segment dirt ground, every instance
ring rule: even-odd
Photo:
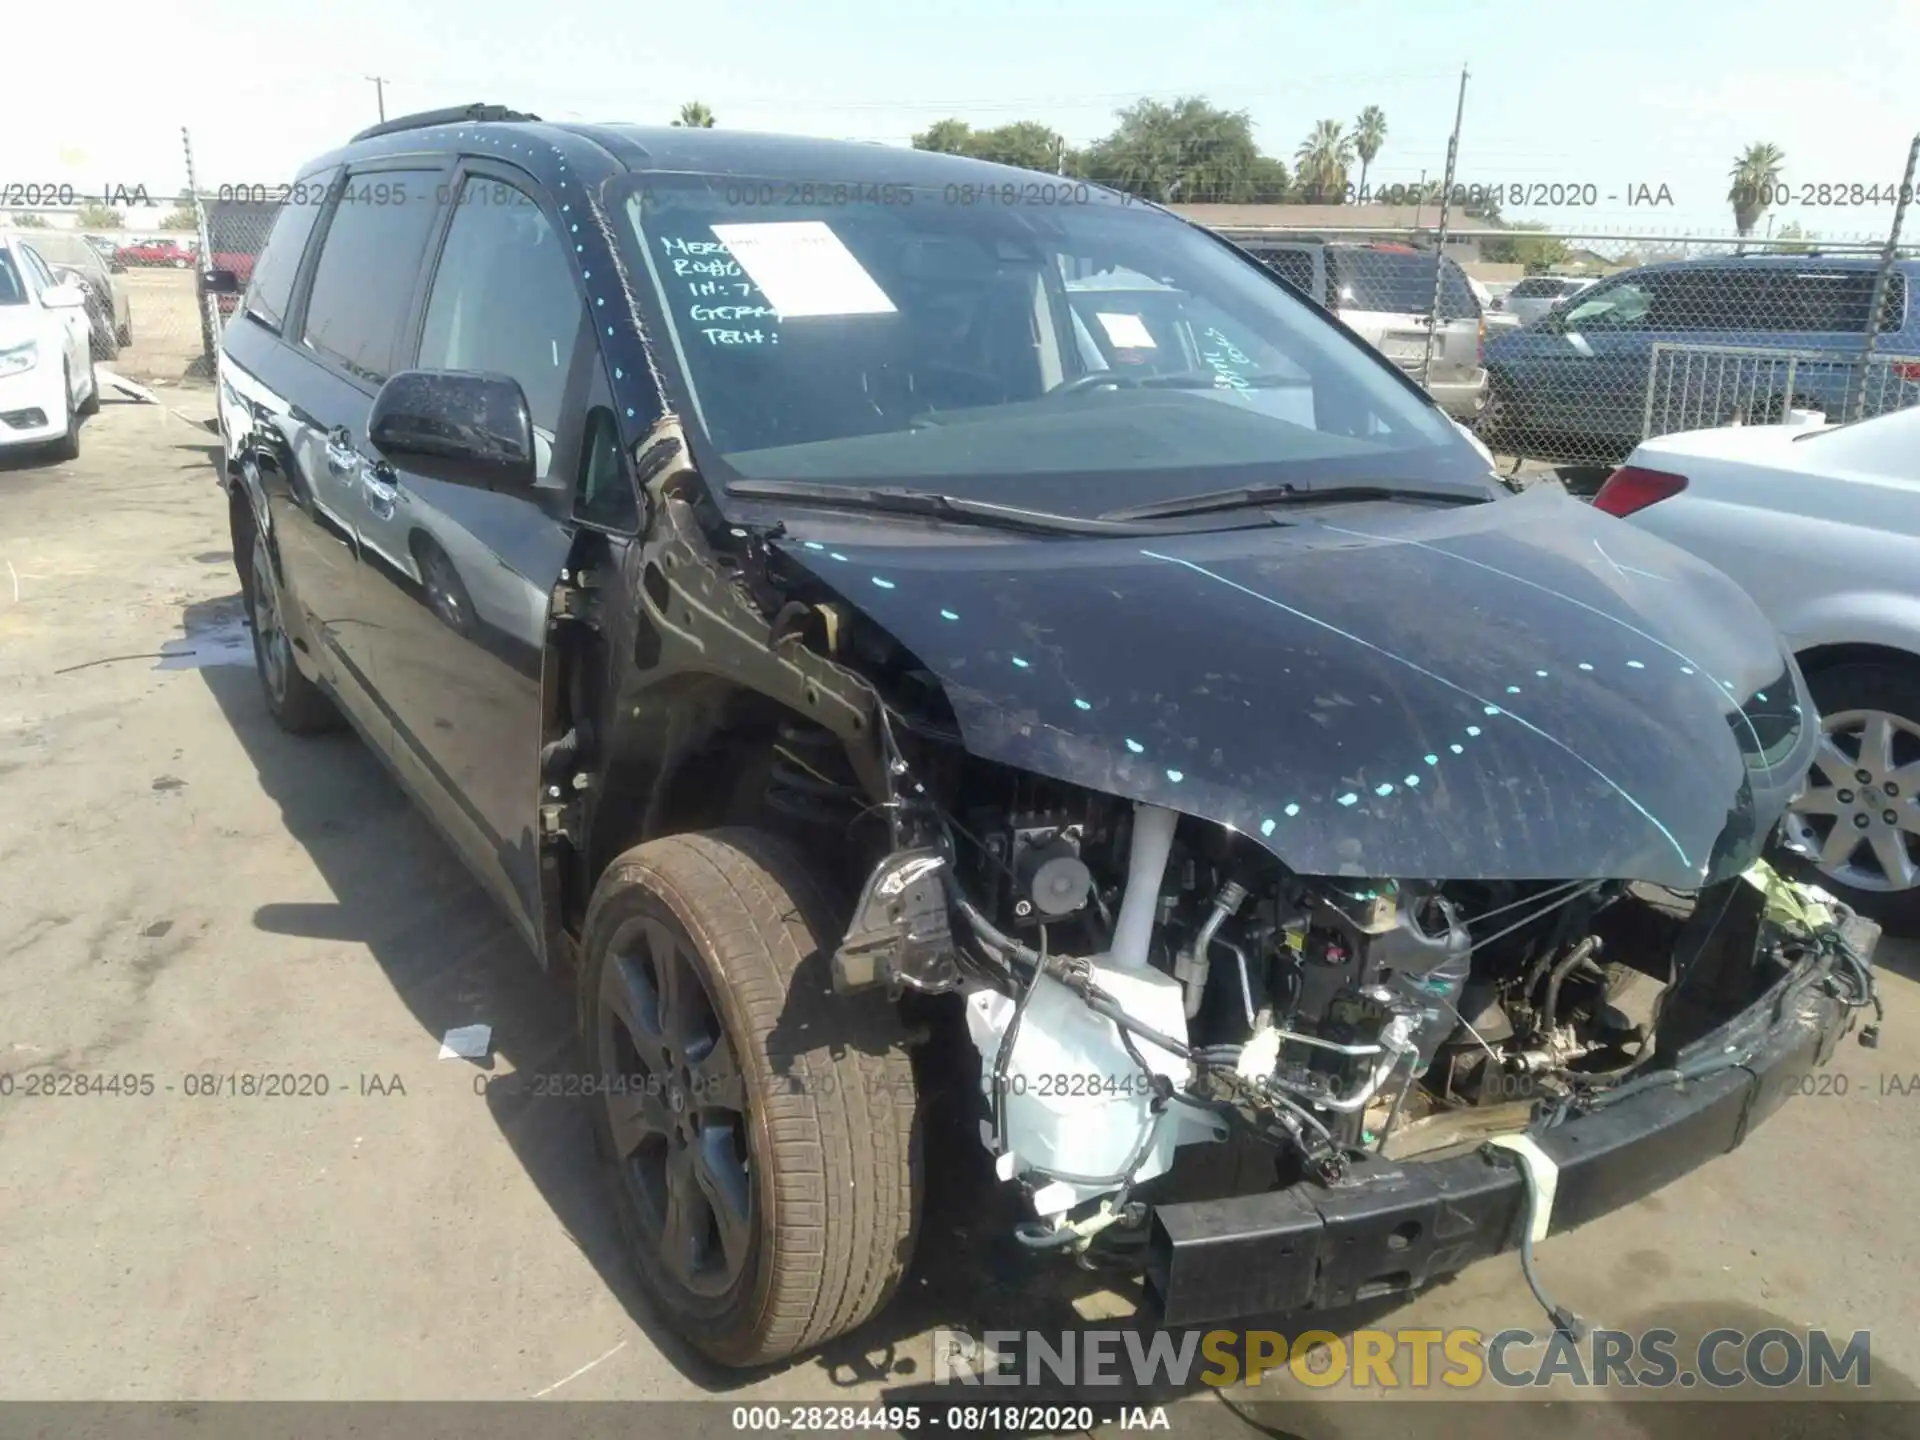
[[[273,728],[258,697],[213,467],[207,390],[169,390],[169,409],[110,401],[86,429],[79,463],[0,460],[0,1069],[0,1276],[0,1399],[728,1399],[861,1401],[929,1393],[930,1327],[1049,1328],[1076,1323],[1070,1300],[1095,1282],[1006,1255],[964,1186],[942,1182],[903,1298],[861,1335],[778,1373],[733,1378],[703,1367],[666,1337],[625,1275],[581,1114],[567,1103],[477,1093],[475,1063],[436,1057],[444,1031],[478,1021],[492,1025],[492,1070],[573,1069],[570,999],[540,972],[456,860],[353,738],[296,741]],[[1555,1295],[1598,1324],[1673,1327],[1686,1340],[1720,1325],[1872,1331],[1872,1397],[1915,1400],[1920,1357],[1914,1198],[1920,1191],[1920,1094],[1886,1093],[1881,1077],[1920,1075],[1920,950],[1884,950],[1885,1036],[1881,1050],[1842,1049],[1848,1092],[1796,1099],[1740,1151],[1538,1253]],[[1368,1322],[1395,1328],[1544,1326],[1512,1258],[1500,1258]],[[1568,1434],[1665,1437],[1759,1433],[1742,1418],[1656,1402],[1604,1404]],[[24,1076],[49,1070],[152,1077],[152,1092],[26,1097]],[[1388,1405],[1341,1405],[1316,1434],[1385,1435],[1406,1429]],[[328,1094],[262,1098],[228,1091],[229,1076],[326,1076]],[[1478,1437],[1532,1434],[1531,1411],[1471,1406]],[[1233,1399],[1208,1391],[1182,1401],[1177,1415],[1218,1416]],[[1850,1434],[1901,1434],[1869,1406],[1853,1408]],[[1261,1386],[1266,1399],[1307,1395],[1285,1372]]]

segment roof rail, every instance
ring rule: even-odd
[[[504,122],[539,122],[540,116],[516,111],[503,106],[483,103],[465,105],[420,112],[381,122],[354,135],[350,143],[356,143],[385,135],[434,126],[459,123]]]

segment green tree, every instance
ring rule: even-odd
[[[1247,194],[1238,198],[1248,203],[1274,204],[1287,203],[1292,197],[1291,179],[1284,163],[1276,158],[1262,154],[1255,158],[1250,174]]]
[[[1339,120],[1319,121],[1295,153],[1296,176],[1303,199],[1309,203],[1338,204],[1344,200],[1348,170],[1355,157],[1354,138],[1345,133]]]
[[[702,102],[694,101],[683,104],[680,108],[678,118],[671,123],[676,127],[693,128],[714,128],[715,118],[712,111]]]
[[[929,151],[961,155],[969,155],[973,136],[971,128],[966,122],[953,118],[936,121],[925,131],[912,137],[912,148]]]
[[[16,228],[29,229],[44,229],[49,228],[47,221],[40,215],[30,212],[18,212],[11,217],[12,223]]]
[[[197,229],[198,223],[196,212],[191,206],[181,205],[164,217],[160,223],[160,229],[167,231],[193,231]]]
[[[1730,171],[1730,189],[1727,197],[1733,208],[1736,230],[1743,239],[1749,235],[1771,203],[1773,187],[1778,183],[1784,168],[1784,154],[1777,145],[1762,142],[1751,145],[1737,157]]]
[[[1353,144],[1361,165],[1359,188],[1363,195],[1367,188],[1368,170],[1382,148],[1388,132],[1386,117],[1378,105],[1367,105],[1356,119],[1353,134]]]
[[[77,228],[84,230],[118,230],[124,228],[124,218],[119,212],[97,201],[90,201],[81,207],[76,217]]]
[[[1087,149],[1078,162],[1083,176],[1161,203],[1244,203],[1256,198],[1256,190],[1284,190],[1284,168],[1260,154],[1246,111],[1225,111],[1198,97],[1184,97],[1170,104],[1144,99],[1118,112],[1118,124],[1113,132]]]
[[[1564,241],[1545,232],[1547,227],[1539,222],[1527,222],[1513,227],[1512,234],[1484,240],[1479,248],[1482,258],[1491,263],[1523,265],[1528,274],[1542,273],[1567,262],[1571,253]]]
[[[1811,253],[1814,249],[1812,242],[1819,240],[1817,233],[1806,231],[1797,220],[1781,227],[1775,236],[1778,250],[1783,253]]]
[[[993,129],[971,132],[966,149],[960,152],[984,160],[1038,171],[1055,172],[1063,165],[1068,146],[1063,137],[1043,124],[1031,121],[1021,121]]]

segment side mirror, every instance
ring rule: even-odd
[[[59,284],[44,291],[41,297],[43,306],[52,309],[83,308],[87,303],[87,293],[83,287],[76,283],[69,282]]]
[[[404,370],[388,379],[375,397],[368,425],[369,442],[399,469],[443,482],[508,493],[530,490],[535,482],[535,439],[526,397],[518,382],[502,375],[474,372]]]
[[[235,271],[221,268],[211,268],[201,272],[201,281],[204,293],[216,295],[234,295],[240,293],[243,288]]]

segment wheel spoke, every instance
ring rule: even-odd
[[[659,985],[659,1023],[663,1038],[680,1057],[697,1050],[711,1037],[706,1022],[707,1003],[704,989],[690,959],[663,926],[649,920],[647,927],[655,959],[655,972]]]
[[[688,1153],[692,1156],[693,1173],[713,1217],[728,1269],[736,1269],[744,1260],[751,1236],[750,1221],[751,1197],[750,1180],[735,1154],[732,1126],[712,1125],[704,1127]]]
[[[1860,748],[1860,766],[1878,777],[1883,777],[1894,769],[1892,754],[1895,730],[1892,718],[1884,713],[1872,712],[1866,718],[1862,732]]]
[[[1890,887],[1896,889],[1910,889],[1920,878],[1910,854],[1899,832],[1891,827],[1876,827],[1870,837],[1871,849]]]
[[[1854,783],[1854,772],[1858,767],[1857,761],[1842,752],[1834,742],[1831,735],[1823,735],[1813,758],[1813,767],[1819,771],[1832,786],[1839,787]]]
[[[1842,805],[1837,799],[1836,789],[1832,787],[1815,787],[1810,789],[1794,802],[1792,809],[1800,815],[1839,815],[1851,813],[1852,807]]]
[[[658,993],[648,977],[646,965],[638,956],[617,948],[609,957],[603,974],[602,989],[603,1002],[630,1037],[639,1060],[653,1075],[664,1076],[668,1070],[659,1023],[660,1003]]]
[[[689,1058],[693,1089],[692,1101],[697,1108],[728,1111],[744,1116],[746,1112],[746,1095],[744,1081],[729,1041],[722,1035],[701,1054],[697,1049]]]
[[[624,1161],[632,1158],[650,1137],[668,1135],[672,1128],[671,1117],[659,1094],[649,1085],[645,1077],[628,1077],[629,1090],[607,1096],[609,1120],[616,1157]]]
[[[1897,786],[1899,796],[1903,799],[1920,794],[1920,762],[1914,762],[1889,772],[1884,778]]]
[[[1843,821],[1836,821],[1820,850],[1819,865],[1830,872],[1837,870],[1846,865],[1857,847],[1861,837],[1859,832]]]
[[[711,1207],[696,1177],[693,1152],[685,1147],[670,1152],[666,1166],[666,1207],[661,1245],[663,1259],[671,1271],[684,1279],[691,1279],[700,1268],[705,1254]]]

